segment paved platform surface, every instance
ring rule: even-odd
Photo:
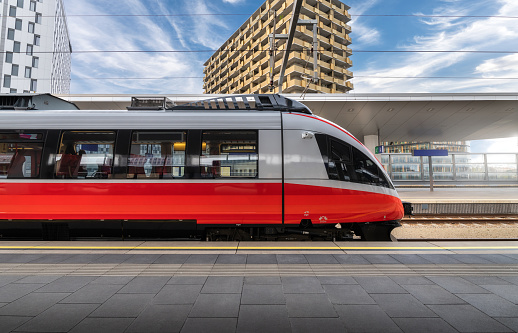
[[[0,242],[0,332],[368,332],[518,332],[518,242],[324,243],[273,243],[136,242]]]
[[[397,191],[403,201],[426,203],[518,203],[518,188],[514,187],[508,188],[434,188],[433,192],[425,188],[398,188]]]

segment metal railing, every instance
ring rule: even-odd
[[[483,154],[471,153],[453,153],[448,156],[440,157],[432,157],[433,177],[434,181],[499,182],[518,182],[518,154],[514,153],[487,153]],[[429,171],[428,157],[413,156],[406,153],[390,153],[388,154],[381,154],[381,161],[393,181],[429,181]]]

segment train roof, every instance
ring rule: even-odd
[[[240,110],[245,111],[270,111],[293,112],[312,114],[309,108],[303,104],[297,101],[289,99],[277,94],[250,94],[246,95],[231,95],[227,97],[220,97],[203,100],[171,107],[167,110],[180,110],[184,111],[195,110],[220,110],[236,111]],[[129,110],[134,108],[129,107]]]

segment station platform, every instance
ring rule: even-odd
[[[518,215],[518,187],[489,187],[485,188],[475,187],[460,187],[456,188],[444,187],[434,188],[433,192],[426,188],[398,188],[397,191],[402,201],[411,202],[415,215]]]
[[[0,242],[0,332],[305,332],[518,332],[518,242],[501,241],[487,242],[416,242],[408,243],[386,242],[186,242],[102,241],[40,242]]]

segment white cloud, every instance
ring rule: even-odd
[[[185,9],[179,4],[174,7],[164,0],[127,0],[123,2],[106,2],[102,0],[85,1],[81,0],[67,0],[66,7],[68,18],[68,25],[74,52],[72,54],[72,72],[71,93],[202,93],[203,62],[211,56],[210,52],[204,53],[188,52],[203,49],[216,49],[229,36],[223,36],[228,30],[226,23],[216,16],[199,14],[214,14],[214,10],[206,0],[184,0]],[[159,13],[163,15],[174,14],[179,11],[193,16],[145,16]],[[133,51],[135,52],[81,52],[79,51]],[[134,15],[121,17],[108,15],[120,13]],[[196,77],[187,79],[174,79],[170,77]],[[168,52],[145,52],[151,50]],[[118,79],[99,79],[97,78],[120,78]],[[147,78],[138,80],[130,78]],[[88,13],[91,16],[80,16]]]
[[[392,79],[360,78],[362,76],[406,77],[421,76],[436,76],[439,71],[450,68],[454,69],[458,66],[471,67],[473,74],[483,74],[487,76],[500,76],[505,71],[497,71],[498,66],[505,65],[512,69],[513,64],[517,64],[518,58],[514,56],[497,57],[480,61],[481,54],[459,53],[412,53],[401,55],[398,61],[386,61],[372,65],[369,69],[360,72],[354,71],[357,78],[353,81],[356,92],[405,92],[480,91],[518,91],[518,80],[511,81],[505,80],[413,79],[397,78]],[[496,50],[501,49],[508,50],[510,45],[518,45],[518,27],[513,19],[487,18],[470,19],[466,22],[459,22],[444,25],[441,30],[437,24],[434,32],[424,36],[415,36],[413,42],[399,47],[404,50]],[[518,12],[518,2],[512,0],[498,1],[501,6],[497,15],[511,16]],[[452,2],[450,8],[441,10],[446,11],[452,15],[466,15],[465,9],[461,8],[456,12],[456,2]]]
[[[223,0],[224,3],[236,4],[245,1],[243,0]]]
[[[352,29],[352,34],[354,48],[360,49],[365,47],[371,45],[377,44],[381,39],[381,34],[379,30],[362,22],[362,17],[355,16],[349,23]],[[380,0],[368,0],[355,3],[348,3],[352,9],[348,11],[352,15],[359,15],[363,14],[376,5]]]

